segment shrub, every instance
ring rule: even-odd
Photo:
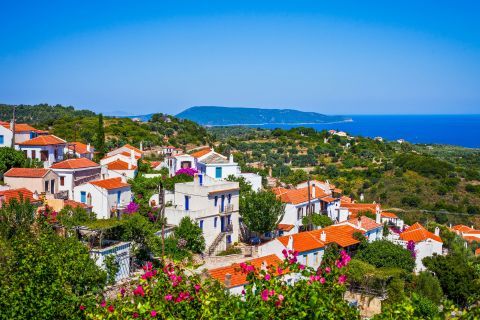
[[[379,268],[381,267],[400,268],[412,273],[415,266],[415,261],[410,251],[387,240],[380,240],[368,244],[357,253],[356,258],[369,263]]]

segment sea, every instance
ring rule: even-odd
[[[470,148],[480,148],[480,114],[476,115],[347,115],[352,121],[339,122],[316,124],[271,124],[255,125],[255,127],[267,128],[271,129],[276,128],[288,129],[301,126],[314,128],[319,131],[325,129],[329,130],[332,129],[346,132],[352,135],[368,137],[381,137],[387,140],[394,140],[403,139],[410,143],[455,145]]]

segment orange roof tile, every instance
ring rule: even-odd
[[[150,161],[149,163],[151,168],[155,168],[159,166],[161,163],[161,161]]]
[[[472,228],[465,225],[456,225],[451,228],[452,231],[457,231],[461,233],[466,233],[476,230]]]
[[[129,163],[126,162],[119,159],[117,160],[116,160],[107,164],[107,168],[110,170],[136,170],[137,167],[133,165],[129,169]]]
[[[90,184],[98,186],[105,189],[110,190],[117,189],[131,186],[128,184],[121,181],[123,180],[119,177],[117,178],[113,178],[102,180],[98,180],[89,182]]]
[[[360,231],[351,226],[347,225],[331,225],[333,226],[326,227],[312,232],[317,233],[319,238],[323,230],[326,234],[326,244],[332,243],[336,243],[340,246],[345,248],[359,243],[360,241],[354,238],[353,235],[355,232],[359,232],[364,233],[363,231]]]
[[[304,187],[306,188],[295,189],[275,188],[272,190],[282,202],[286,203],[297,204],[301,203],[308,202],[309,194],[309,187]],[[313,187],[310,187],[310,200],[317,199],[328,197],[327,195],[322,189],[318,187],[314,187],[315,189],[315,197],[313,197]]]
[[[32,131],[36,132],[37,130],[37,129],[27,124],[17,123],[15,125],[15,130],[17,133],[20,132],[25,132]],[[0,125],[8,129],[10,129],[10,123],[8,122],[0,122]]]
[[[70,159],[66,160],[56,163],[51,166],[52,169],[77,169],[93,167],[97,167],[100,165],[86,158],[76,158],[74,159]]]
[[[320,240],[320,235],[315,233],[314,231],[308,231],[302,232],[296,234],[283,236],[277,238],[277,240],[281,242],[286,248],[291,236],[293,240],[293,250],[300,252],[300,253],[322,248],[325,246],[325,243]]]
[[[395,214],[390,212],[381,212],[381,217],[388,218],[396,219],[399,217]]]
[[[463,239],[468,242],[474,242],[472,241],[480,242],[480,235],[479,237],[475,236],[463,236]]]
[[[199,158],[211,152],[212,151],[211,148],[207,147],[205,148],[204,148],[191,154],[191,156],[195,158]]]
[[[63,140],[53,135],[42,135],[35,138],[19,143],[19,145],[24,146],[38,146],[51,145],[55,145],[66,144],[66,141]]]
[[[326,196],[326,197],[321,198],[321,200],[328,203],[333,202],[336,200],[336,199],[330,196]]]
[[[143,151],[129,144],[126,144],[122,147],[125,147],[141,154],[143,154]]]
[[[346,196],[343,196],[339,199],[341,199],[341,203],[351,203],[352,201],[352,199],[351,198]]]
[[[7,177],[13,177],[32,178],[41,178],[45,176],[49,171],[49,169],[41,168],[11,168],[11,169],[6,172],[5,172],[4,176]]]
[[[361,216],[360,218],[356,218],[348,220],[347,222],[357,227],[358,228],[364,229],[368,231],[384,226],[381,224],[377,224],[376,221],[370,218],[365,216]]]
[[[400,239],[405,241],[409,241],[420,242],[430,239],[443,243],[442,239],[438,236],[430,232],[426,229],[419,223],[417,222],[404,231],[400,234]]]
[[[221,283],[225,285],[225,276],[229,273],[231,276],[229,288],[240,286],[248,283],[246,274],[242,273],[239,267],[239,264],[236,263],[229,266],[213,269],[208,271],[209,275],[213,278],[217,280]],[[245,262],[257,268],[261,268],[264,264],[266,267],[271,266],[277,266],[281,264],[281,260],[277,256],[272,254],[267,256],[254,259],[246,261]]]
[[[80,154],[93,153],[93,149],[92,146],[89,152],[87,149],[87,145],[83,143],[79,142],[71,142],[70,144],[69,142],[68,149],[69,149],[73,151],[75,150],[76,153]]]
[[[77,208],[78,207],[86,209],[86,208],[90,208],[93,207],[86,204],[79,202],[78,202],[71,200],[64,200],[64,207],[69,206],[73,208]]]
[[[354,218],[358,216],[358,212],[359,213],[363,211],[368,211],[372,213],[376,213],[376,209],[379,204],[367,203],[350,203],[341,201],[341,205],[340,206],[344,208],[347,208],[350,214],[350,218]]]
[[[278,224],[277,229],[283,231],[287,231],[285,232],[291,231],[294,227],[294,225],[290,224]]]
[[[475,256],[480,256],[480,248],[477,248],[475,251]]]
[[[32,203],[41,201],[39,200],[35,200],[33,197],[33,193],[29,190],[25,188],[19,188],[17,189],[12,189],[8,190],[0,191],[0,198],[1,202],[5,202],[7,203],[14,199],[20,200],[22,197],[24,200],[28,200]]]

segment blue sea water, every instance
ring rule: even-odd
[[[445,144],[462,146],[472,148],[480,148],[480,115],[350,115],[353,121],[349,122],[318,124],[305,124],[299,125],[269,124],[258,126],[265,128],[280,128],[287,129],[300,126],[311,127],[319,130],[328,129],[340,130],[356,136],[375,137],[379,136],[388,140],[392,140],[403,139],[412,143],[439,144]]]

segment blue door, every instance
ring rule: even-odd
[[[118,191],[117,194],[117,203],[119,206],[120,202],[121,196],[121,191]]]
[[[219,179],[222,178],[222,167],[216,167],[216,170],[215,177]]]
[[[188,212],[189,208],[189,197],[187,196],[185,196],[185,210],[187,210]]]
[[[225,231],[225,217],[221,217],[221,230],[222,232]]]
[[[221,212],[224,212],[225,200],[225,195],[222,195],[221,198]]]

